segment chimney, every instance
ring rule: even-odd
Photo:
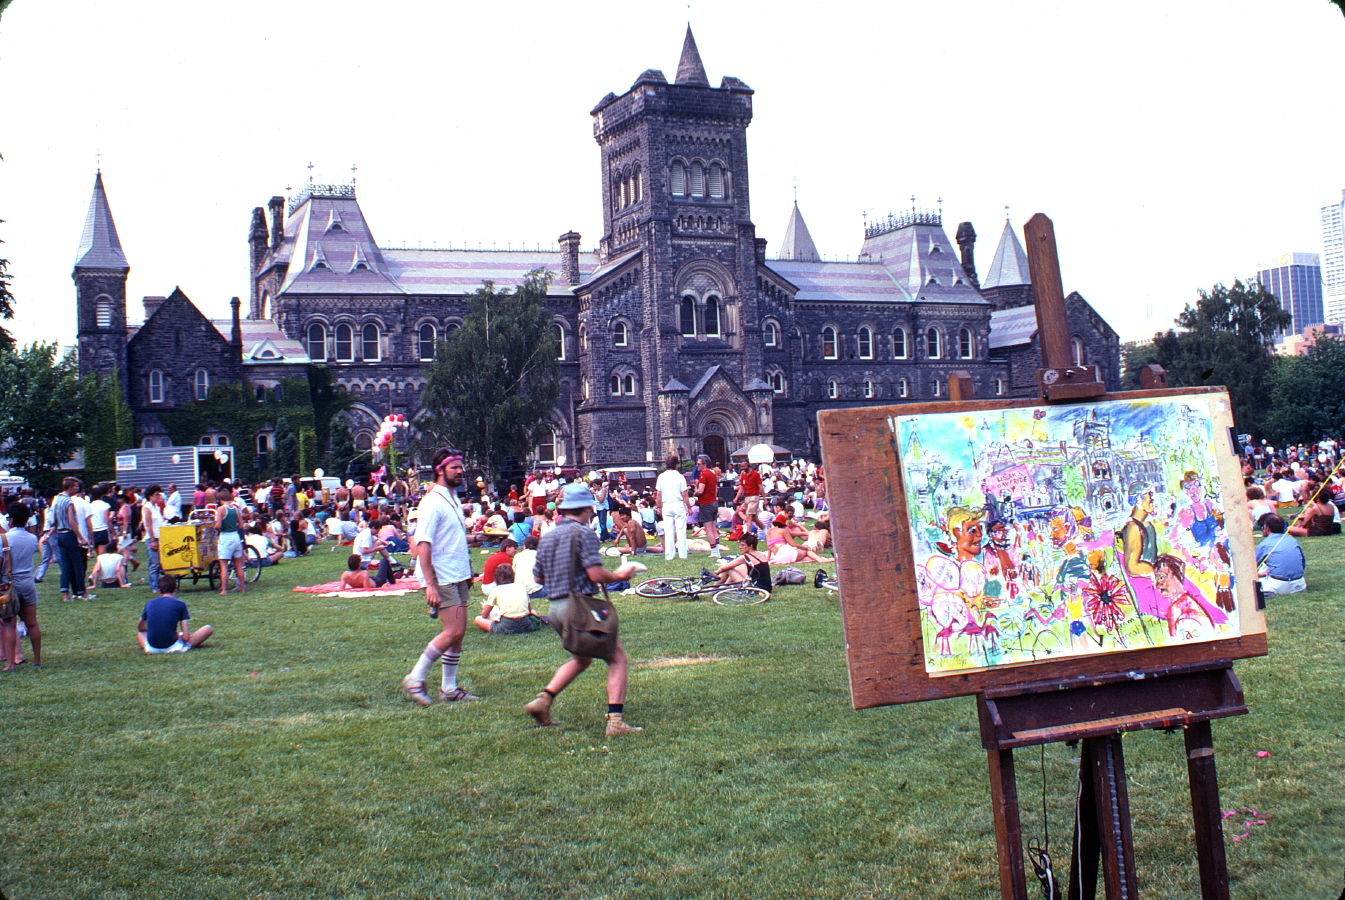
[[[231,298],[230,304],[232,315],[231,342],[236,363],[241,363],[243,344],[240,313],[241,303],[240,298],[236,296]]]
[[[144,311],[144,319],[147,323],[154,313],[165,301],[167,297],[161,296],[144,296],[142,300]]]
[[[268,203],[272,218],[271,237],[271,246],[273,250],[279,247],[283,238],[284,220],[284,198],[279,196],[273,196]]]
[[[562,274],[567,283],[571,285],[577,285],[581,282],[579,267],[579,244],[582,236],[572,230],[558,237],[562,250]]]
[[[974,246],[976,239],[976,234],[971,223],[968,221],[960,223],[956,233],[956,239],[960,249],[962,267],[971,285],[979,290],[980,284],[974,261]]]
[[[756,238],[754,242],[755,256],[755,260],[758,265],[764,265],[766,260],[766,254],[768,242],[766,238]]]

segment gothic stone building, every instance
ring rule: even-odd
[[[581,235],[567,231],[555,252],[399,249],[379,246],[351,185],[307,185],[290,198],[274,197],[250,219],[250,295],[246,317],[210,324],[179,292],[165,300],[146,298],[145,325],[126,329],[125,265],[99,177],[75,272],[79,295],[81,364],[87,369],[120,366],[144,441],[162,440],[154,410],[194,400],[211,379],[243,380],[264,392],[297,367],[325,364],[355,400],[352,419],[358,446],[366,447],[385,413],[415,414],[434,348],[462,319],[469,294],[487,280],[509,287],[540,266],[555,273],[548,297],[560,349],[561,397],[537,459],[584,465],[638,461],[704,451],[721,460],[740,447],[765,441],[808,456],[816,453],[815,413],[822,408],[939,399],[952,369],[972,372],[978,396],[1030,396],[1040,360],[1025,252],[1007,221],[989,269],[981,278],[974,264],[975,231],[963,222],[950,242],[939,213],[914,210],[867,226],[856,262],[823,261],[796,204],[773,259],[751,220],[746,130],[752,119],[752,89],[732,76],[711,87],[689,28],[674,81],[648,69],[625,93],[606,95],[591,112],[600,158],[603,229],[596,252],[580,251]],[[1110,388],[1119,385],[1118,336],[1077,292],[1066,301],[1077,361],[1099,364]],[[193,347],[189,362],[172,351],[185,340]]]

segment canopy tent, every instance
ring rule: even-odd
[[[753,463],[768,462],[782,462],[790,460],[793,455],[789,449],[778,445],[764,444],[746,445],[731,454],[730,458],[736,462],[740,462],[745,459]]]

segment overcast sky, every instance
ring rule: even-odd
[[[129,318],[139,321],[142,295],[165,295],[178,285],[211,317],[227,317],[229,296],[248,296],[246,239],[251,209],[307,179],[347,182],[356,163],[360,204],[382,246],[554,246],[558,234],[577,229],[589,248],[600,238],[599,157],[588,112],[606,92],[623,93],[646,67],[674,77],[688,13],[685,2],[364,3],[305,0],[228,3],[15,0],[0,19],[0,220],[0,255],[9,258],[19,340],[74,341],[74,293],[70,273],[99,159],[130,271]],[[971,2],[746,2],[694,2],[689,14],[711,83],[736,75],[757,91],[749,137],[753,222],[775,252],[795,193],[820,251],[828,258],[853,258],[861,245],[863,217],[942,202],[947,232],[971,219],[979,234],[978,263],[986,270],[1009,208],[1015,228],[1039,210],[1055,221],[1066,290],[1080,290],[1127,340],[1163,328],[1199,288],[1254,274],[1257,263],[1286,251],[1320,252],[1320,208],[1345,189],[1342,58],[1345,18],[1325,0],[1093,3],[1035,0]]]

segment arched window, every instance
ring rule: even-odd
[[[827,398],[834,399],[838,398],[839,392],[839,387],[837,381],[833,379],[828,381],[827,386]]]
[[[700,198],[705,196],[705,176],[704,167],[699,162],[692,162],[690,169],[690,193],[692,197]]]
[[[893,357],[897,359],[905,359],[909,358],[909,351],[906,328],[898,327],[893,333]]]
[[[874,396],[874,384],[872,380],[865,380],[863,387],[863,396],[867,399],[872,399]]]
[[[348,323],[341,323],[336,326],[335,333],[335,356],[337,361],[348,362],[354,360],[354,338],[353,327]]]
[[[779,325],[773,320],[766,320],[763,329],[763,340],[764,346],[772,348],[780,346],[780,332]]]
[[[898,386],[898,396],[904,398],[909,396],[909,384],[908,379],[904,377],[900,379]]]
[[[203,401],[207,399],[209,391],[209,375],[205,367],[195,369],[194,378],[194,392],[196,401]]]
[[[270,452],[271,448],[271,435],[264,433],[258,433],[256,441],[257,454],[264,455]]]
[[[712,295],[706,299],[704,315],[705,325],[705,334],[708,336],[720,336],[720,313],[719,298]]]
[[[164,380],[162,371],[156,369],[150,371],[148,378],[149,398],[150,403],[164,403]]]
[[[418,348],[417,355],[419,360],[423,362],[433,361],[435,353],[435,346],[437,338],[436,327],[433,323],[426,322],[421,324],[418,330]]]
[[[1071,342],[1073,363],[1076,367],[1084,365],[1086,360],[1085,353],[1085,346],[1083,340],[1077,336],[1073,336]]]
[[[865,326],[860,328],[857,334],[857,354],[860,359],[873,359],[873,338],[872,331],[869,327]]]
[[[609,391],[611,395],[618,396],[622,394],[621,376],[617,374],[613,374],[610,378],[609,383]]]
[[[632,176],[632,201],[636,203],[641,202],[643,193],[642,178],[642,172],[639,166],[636,166]]]
[[[778,370],[774,370],[769,373],[769,383],[772,389],[775,394],[781,394],[785,393],[785,381],[783,373]]]
[[[937,377],[935,377],[932,382],[931,387],[931,393],[935,398],[942,396],[943,381]]]
[[[95,327],[102,329],[111,328],[113,323],[112,321],[113,313],[113,302],[110,296],[104,295],[99,295],[95,300]]]
[[[822,351],[824,359],[834,360],[838,358],[838,350],[837,329],[831,326],[825,326],[822,332]]]
[[[1003,378],[997,378],[995,383],[996,385],[996,395],[1003,395],[1005,391],[1005,384]]]
[[[314,322],[308,326],[306,334],[307,353],[311,361],[318,362],[327,361],[327,333],[326,328],[322,323]]]
[[[671,194],[675,197],[682,197],[686,195],[686,169],[682,162],[674,162],[671,167]]]
[[[680,324],[681,332],[684,337],[692,337],[696,336],[695,317],[695,299],[689,295],[682,298],[680,304]]]
[[[623,379],[623,385],[624,393],[631,396],[635,395],[636,391],[635,378],[634,374],[626,374]]]
[[[962,327],[959,331],[958,336],[958,347],[959,357],[963,359],[969,359],[973,358],[974,352],[974,343],[972,333],[970,329],[966,327]]]
[[[931,326],[926,333],[926,353],[928,358],[933,359],[940,359],[942,354],[941,335],[937,328]]]
[[[563,361],[567,360],[565,332],[562,326],[558,324],[553,324],[552,330],[557,346],[557,360]]]
[[[722,167],[717,164],[713,164],[709,167],[708,174],[708,178],[709,196],[714,199],[724,199],[725,193],[723,171]]]
[[[367,323],[362,327],[361,344],[361,356],[364,361],[377,361],[381,359],[380,335],[378,325],[374,323]]]
[[[612,324],[612,342],[614,347],[625,347],[629,345],[629,329],[626,323],[620,320],[615,320]]]

